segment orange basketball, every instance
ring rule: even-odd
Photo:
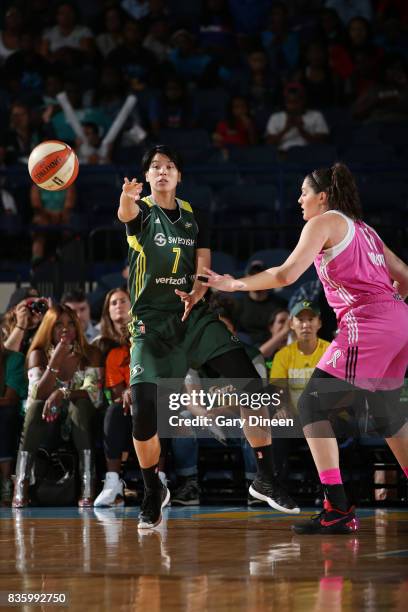
[[[37,185],[43,189],[51,191],[56,191],[65,189],[71,185],[75,180],[78,174],[79,166],[77,156],[71,147],[65,143],[57,140],[49,140],[41,143],[32,150],[28,162],[28,167],[31,178]]]

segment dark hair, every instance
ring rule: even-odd
[[[84,291],[81,289],[74,289],[72,290],[64,293],[61,298],[60,302],[61,304],[72,303],[78,303],[82,302],[87,301],[87,298]]]
[[[359,194],[353,175],[347,166],[341,162],[337,162],[330,168],[324,168],[315,170],[306,176],[307,181],[315,193],[326,192],[328,200],[329,209],[334,210],[338,210],[353,219],[357,220],[362,218],[362,212]]]
[[[166,145],[162,144],[158,144],[153,146],[144,153],[141,164],[143,172],[145,173],[149,170],[152,160],[156,154],[160,154],[168,157],[175,165],[178,171],[182,172],[183,163],[180,155],[177,151]]]
[[[287,313],[289,316],[289,311],[287,307],[283,306],[277,308],[273,310],[269,317],[267,325],[269,327],[273,325],[278,315],[283,312]]]

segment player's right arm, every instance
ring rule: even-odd
[[[408,295],[408,265],[403,262],[396,254],[387,247],[383,245],[385,259],[388,270],[396,288],[401,296],[405,299]]]
[[[129,222],[136,218],[139,214],[140,210],[138,203],[143,186],[144,185],[133,178],[130,182],[125,176],[120,199],[118,214],[117,212],[119,220],[125,223]]]

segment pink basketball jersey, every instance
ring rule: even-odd
[[[340,243],[319,253],[314,262],[318,275],[322,283],[328,303],[334,310],[339,321],[352,308],[378,301],[398,299],[387,268],[384,255],[383,244],[375,230],[362,221],[354,221],[339,211],[328,211],[324,214],[338,214],[347,221],[348,229],[346,236]]]

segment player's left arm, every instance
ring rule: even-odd
[[[263,290],[282,287],[293,284],[309,267],[313,262],[315,258],[321,251],[330,236],[330,221],[322,216],[312,218],[307,222],[303,229],[297,246],[282,265],[268,269],[252,276],[236,279],[228,275],[219,275],[208,269],[204,270],[209,277],[206,285],[222,291],[248,291]]]
[[[408,266],[392,251],[384,244],[383,246],[385,259],[387,267],[396,289],[405,300],[408,295]]]

